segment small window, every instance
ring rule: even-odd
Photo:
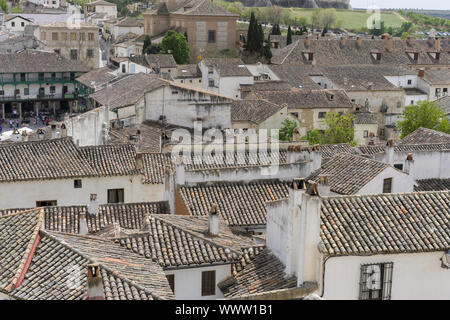
[[[394,168],[401,170],[403,170],[403,164],[394,164]]]
[[[75,74],[76,73],[72,72],[70,74],[70,79],[71,81],[75,80]]]
[[[326,112],[319,112],[318,117],[320,119],[325,118]]]
[[[29,95],[29,88],[24,88],[24,95]]]
[[[45,42],[46,38],[46,33],[45,32],[41,32],[40,36],[40,40],[44,40]]]
[[[376,60],[379,61],[381,60],[381,53],[376,53]]]
[[[59,55],[60,53],[60,49],[54,49],[54,52]]]
[[[20,76],[20,81],[22,82],[26,81],[26,74],[25,73],[21,73]]]
[[[391,193],[392,191],[392,178],[387,178],[383,180],[383,193]]]
[[[82,188],[82,180],[80,179],[75,179],[74,182],[74,188]]]
[[[20,95],[20,89],[16,89],[15,92],[16,95]]]
[[[414,105],[414,100],[411,100],[410,103],[410,105]]]
[[[4,90],[0,90],[0,96],[3,96],[4,94]]]
[[[88,39],[89,41],[93,41],[94,39],[94,33],[88,33]]]
[[[11,22],[11,26],[14,27],[15,27],[15,22]]]
[[[170,287],[173,293],[175,294],[175,275],[173,274],[169,275],[166,275],[166,277],[168,281]]]
[[[108,203],[123,203],[124,201],[124,189],[108,189]]]
[[[408,85],[411,85],[412,84],[412,80],[410,79],[408,79],[407,82]]]
[[[208,43],[215,43],[216,41],[216,31],[214,30],[209,30],[208,33]]]
[[[87,57],[89,58],[93,57],[93,49],[87,49]]]
[[[214,87],[214,80],[209,80],[209,87]]]
[[[85,33],[83,32],[79,34],[79,37],[81,41],[85,41]]]
[[[202,272],[202,290],[201,294],[202,296],[206,296],[215,295],[216,279],[216,274],[215,270],[211,271],[206,271]]]
[[[178,91],[172,91],[173,96],[174,95],[177,95],[178,93]]]
[[[308,53],[308,61],[313,61],[313,53]]]
[[[55,93],[55,86],[50,86],[50,93]]]
[[[36,207],[40,207],[53,206],[57,206],[57,200],[44,200],[42,201],[36,201]]]
[[[24,22],[21,22],[21,26],[24,27]]]
[[[57,41],[58,39],[58,33],[57,32],[53,32],[52,35],[52,39],[53,41]]]
[[[359,300],[390,300],[391,298],[392,275],[393,267],[393,263],[391,262],[389,263],[373,264],[365,265],[361,265],[360,284],[360,289]]]
[[[368,136],[368,130],[364,130],[363,135],[364,138],[367,138]]]
[[[70,35],[70,40],[77,40],[77,34],[75,32],[71,32]]]
[[[61,40],[67,40],[68,38],[67,32],[62,32],[61,35]]]
[[[126,68],[125,64],[122,64],[122,73],[125,73],[126,72]]]

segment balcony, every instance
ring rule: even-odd
[[[64,83],[71,82],[75,83],[76,81],[74,77],[70,77],[68,76],[66,77],[49,77],[45,78],[25,79],[0,79],[0,84],[6,85],[10,84],[11,85],[30,84],[51,83]]]
[[[69,100],[73,100],[78,98],[78,95],[77,95],[73,93],[71,94],[47,94],[29,95],[23,96],[25,95],[18,95],[0,96],[0,101],[3,102],[23,101],[44,100],[62,100],[66,99]]]

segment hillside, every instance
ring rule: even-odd
[[[351,8],[349,0],[242,0],[241,2],[248,7],[266,7],[276,5],[287,8],[291,7],[306,8],[326,8],[347,9]],[[233,0],[229,0],[229,2],[233,2]]]

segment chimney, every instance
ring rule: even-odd
[[[328,197],[330,194],[329,175],[319,175],[319,183],[317,187],[318,189],[319,196],[324,197]]]
[[[119,222],[114,221],[113,223],[114,237],[116,238],[120,237],[121,230]]]
[[[358,36],[356,39],[356,44],[358,48],[360,48],[362,43],[362,37]]]
[[[79,233],[80,235],[84,235],[88,234],[88,230],[87,223],[86,214],[83,210],[83,212],[80,212],[79,217]]]
[[[38,138],[39,140],[43,140],[45,135],[44,131],[42,131],[44,130],[39,128],[36,132],[38,134]]]
[[[408,174],[412,176],[413,176],[413,168],[414,162],[413,155],[412,153],[408,153],[405,163],[404,169],[403,171]]]
[[[185,167],[181,155],[176,162],[175,167],[175,179],[176,185],[184,185],[185,183]]]
[[[298,128],[295,128],[293,131],[293,139],[291,139],[295,142],[301,141],[301,136],[299,132]]]
[[[343,48],[345,46],[346,42],[347,38],[346,40],[346,37],[340,37],[340,47]]]
[[[144,220],[144,224],[142,230],[145,231],[150,231],[151,226],[150,217],[148,214],[146,214]]]
[[[321,153],[319,147],[319,145],[314,145],[312,148],[311,156],[312,164],[312,172],[321,168],[321,159],[322,161]]]
[[[414,37],[412,36],[407,36],[406,42],[408,43],[406,44],[411,46],[414,40]]]
[[[22,137],[22,142],[27,142],[28,140],[28,135],[26,131],[27,130],[23,130],[21,135]]]
[[[63,137],[67,137],[67,129],[65,124],[63,122],[61,125],[61,136]]]
[[[97,263],[87,264],[88,273],[87,280],[87,295],[86,300],[104,300],[104,291],[102,277],[100,271],[100,265]]]
[[[386,157],[386,163],[390,164],[388,165],[393,165],[394,161],[394,146],[393,139],[388,139],[386,145],[385,153]]]
[[[143,154],[140,152],[136,152],[136,159],[135,157],[136,163],[135,161],[136,170],[142,170],[143,166],[143,158],[142,160]]]
[[[423,68],[419,69],[418,76],[418,77],[423,78],[424,76],[425,71]]]
[[[287,163],[296,163],[301,160],[302,156],[301,151],[301,146],[299,145],[289,145],[287,149],[286,155],[286,159]]]
[[[388,52],[392,52],[393,48],[393,39],[390,35],[389,37],[386,37],[385,44],[385,48]]]
[[[434,50],[439,51],[441,50],[440,42],[440,38],[436,37],[434,40]]]
[[[14,128],[11,136],[13,141],[17,142],[21,140],[21,135],[18,129],[16,128]]]
[[[57,137],[56,124],[52,124],[51,127],[51,138],[54,139]]]
[[[208,228],[208,232],[210,236],[218,236],[219,234],[219,216],[217,210],[217,205],[214,203],[213,203],[209,211],[208,220],[209,227]]]
[[[97,194],[90,194],[90,202],[87,207],[88,211],[89,214],[93,215],[97,215],[98,213],[98,209]]]
[[[311,44],[311,40],[310,36],[306,36],[305,39],[305,47],[309,47]]]

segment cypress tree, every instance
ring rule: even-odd
[[[256,52],[260,52],[258,53],[263,54],[264,42],[264,34],[263,29],[261,24],[259,24],[258,27],[258,35],[257,48]]]
[[[266,39],[265,44],[263,50],[263,54],[264,56],[268,61],[270,63],[272,57],[271,48],[271,43],[270,36],[269,34],[267,41]]]
[[[292,42],[292,33],[290,25],[289,24],[287,35],[287,45],[291,44]]]
[[[255,41],[257,37],[258,36],[256,31],[257,31],[256,21],[255,17],[254,12],[251,12],[251,16],[249,25],[247,38],[246,49],[247,51],[251,52],[255,51]]]

